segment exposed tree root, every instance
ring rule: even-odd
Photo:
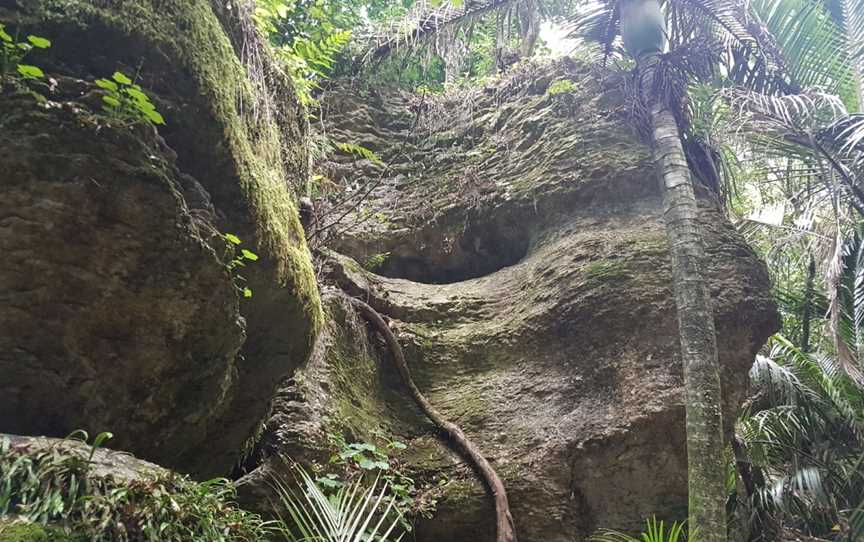
[[[483,479],[493,496],[496,513],[496,542],[516,542],[515,529],[505,488],[500,478],[475,444],[471,442],[459,427],[445,419],[439,412],[434,409],[415,384],[410,374],[403,351],[395,335],[379,313],[369,305],[355,298],[348,296],[348,298],[361,314],[384,338],[391,352],[395,366],[414,400],[428,418],[446,434],[459,453],[468,460]]]

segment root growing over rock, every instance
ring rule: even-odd
[[[472,443],[458,426],[444,418],[428,401],[416,386],[410,374],[402,348],[395,335],[379,313],[368,304],[358,299],[347,296],[360,313],[384,338],[392,355],[394,363],[403,381],[415,402],[429,419],[446,434],[458,452],[466,458],[480,475],[491,492],[494,500],[496,515],[496,542],[516,542],[515,529],[505,488],[500,478],[476,445]]]

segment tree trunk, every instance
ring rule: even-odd
[[[539,6],[537,0],[524,0],[518,7],[521,43],[520,41],[520,58],[524,59],[532,56],[540,33],[540,19]]]
[[[712,304],[704,273],[704,250],[695,194],[676,119],[655,90],[654,79],[658,61],[657,54],[640,58],[639,65],[642,75],[642,92],[649,109],[652,128],[652,144],[664,200],[664,216],[672,263],[672,276],[678,319],[685,392],[687,450],[688,458],[689,526],[701,542],[723,542],[727,541],[725,471],[720,378]]]

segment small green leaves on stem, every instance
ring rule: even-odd
[[[407,532],[412,530],[412,524],[405,519],[412,510],[425,516],[431,514],[436,501],[422,502],[416,498],[419,491],[414,480],[401,471],[396,455],[407,448],[407,444],[388,438],[385,434],[375,433],[380,440],[378,444],[367,442],[348,442],[339,434],[330,434],[329,439],[336,449],[330,459],[330,464],[345,468],[343,475],[348,481],[358,478],[380,479],[386,482],[389,488],[388,493],[393,495],[395,508],[399,511],[401,527]],[[348,484],[335,474],[325,474],[317,477],[315,481],[324,490],[338,489]]]
[[[44,37],[33,35],[28,35],[25,41],[19,41],[7,32],[4,25],[0,23],[0,76],[7,75],[15,75],[26,80],[42,79],[45,73],[37,66],[22,63],[25,57],[34,49],[46,49],[51,47],[51,41]]]
[[[351,37],[351,31],[336,31],[316,42],[307,38],[297,38],[292,45],[284,45],[277,50],[279,57],[283,62],[293,83],[299,99],[305,106],[316,106],[317,102],[312,95],[314,91],[320,88],[319,82],[328,79],[336,63],[336,57],[347,45]]]
[[[241,293],[243,298],[252,298],[252,289],[245,285],[246,279],[236,271],[237,269],[245,267],[247,261],[252,262],[258,261],[259,257],[257,254],[245,248],[241,248],[242,240],[237,236],[231,233],[227,233],[222,235],[226,243],[226,252],[231,258],[227,265],[228,269],[232,272],[237,290]]]
[[[384,264],[389,257],[391,253],[389,252],[383,252],[385,253],[374,254],[369,256],[364,263],[363,267],[369,271],[375,272]]]
[[[111,79],[97,79],[94,83],[106,93],[103,97],[103,109],[113,116],[123,119],[145,122],[154,125],[164,125],[165,121],[163,116],[159,113],[147,94],[124,73],[117,71],[112,75]]]
[[[27,39],[30,44],[34,47],[42,49],[48,49],[51,45],[51,41],[45,38],[39,36],[29,35]]]

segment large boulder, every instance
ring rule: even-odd
[[[356,441],[375,441],[381,433],[407,443],[403,468],[425,488],[421,500],[438,503],[432,517],[417,521],[416,540],[426,542],[493,541],[494,515],[484,488],[462,458],[452,453],[412,402],[391,366],[384,343],[372,337],[341,293],[360,296],[387,317],[405,348],[417,385],[444,415],[461,426],[492,462],[508,489],[518,535],[521,542],[570,542],[584,539],[598,527],[638,530],[647,516],[685,517],[687,498],[682,377],[668,249],[661,217],[662,204],[649,153],[624,126],[622,106],[604,72],[569,61],[548,64],[529,64],[482,90],[435,100],[395,92],[343,90],[330,97],[329,136],[373,149],[389,169],[374,161],[337,159],[322,169],[331,178],[341,176],[360,191],[377,186],[329,243],[340,252],[324,257],[331,281],[340,286],[325,297],[329,321],[310,361],[282,386],[270,421],[242,482],[246,500],[266,504],[268,476],[286,469],[285,456],[301,462],[327,462],[331,433]],[[702,189],[701,208],[722,370],[725,419],[729,427],[746,392],[748,370],[758,349],[778,325],[764,266],[728,221],[713,197]],[[318,218],[325,225],[342,211]]]
[[[0,20],[13,35],[40,35],[53,41],[51,49],[36,51],[26,60],[47,72],[43,82],[4,81],[0,101],[0,233],[0,248],[6,256],[0,266],[0,432],[62,436],[78,429],[115,432],[113,445],[164,465],[205,476],[228,473],[265,415],[276,384],[306,360],[321,322],[320,300],[291,187],[306,182],[305,120],[289,82],[273,69],[243,7],[209,0],[141,0],[122,2],[95,0],[0,0]],[[104,111],[96,80],[120,71],[137,80],[167,121],[158,128]],[[261,258],[241,270],[228,269],[234,253],[226,247],[225,232],[237,236]],[[254,297],[245,300],[238,286],[250,285]]]

